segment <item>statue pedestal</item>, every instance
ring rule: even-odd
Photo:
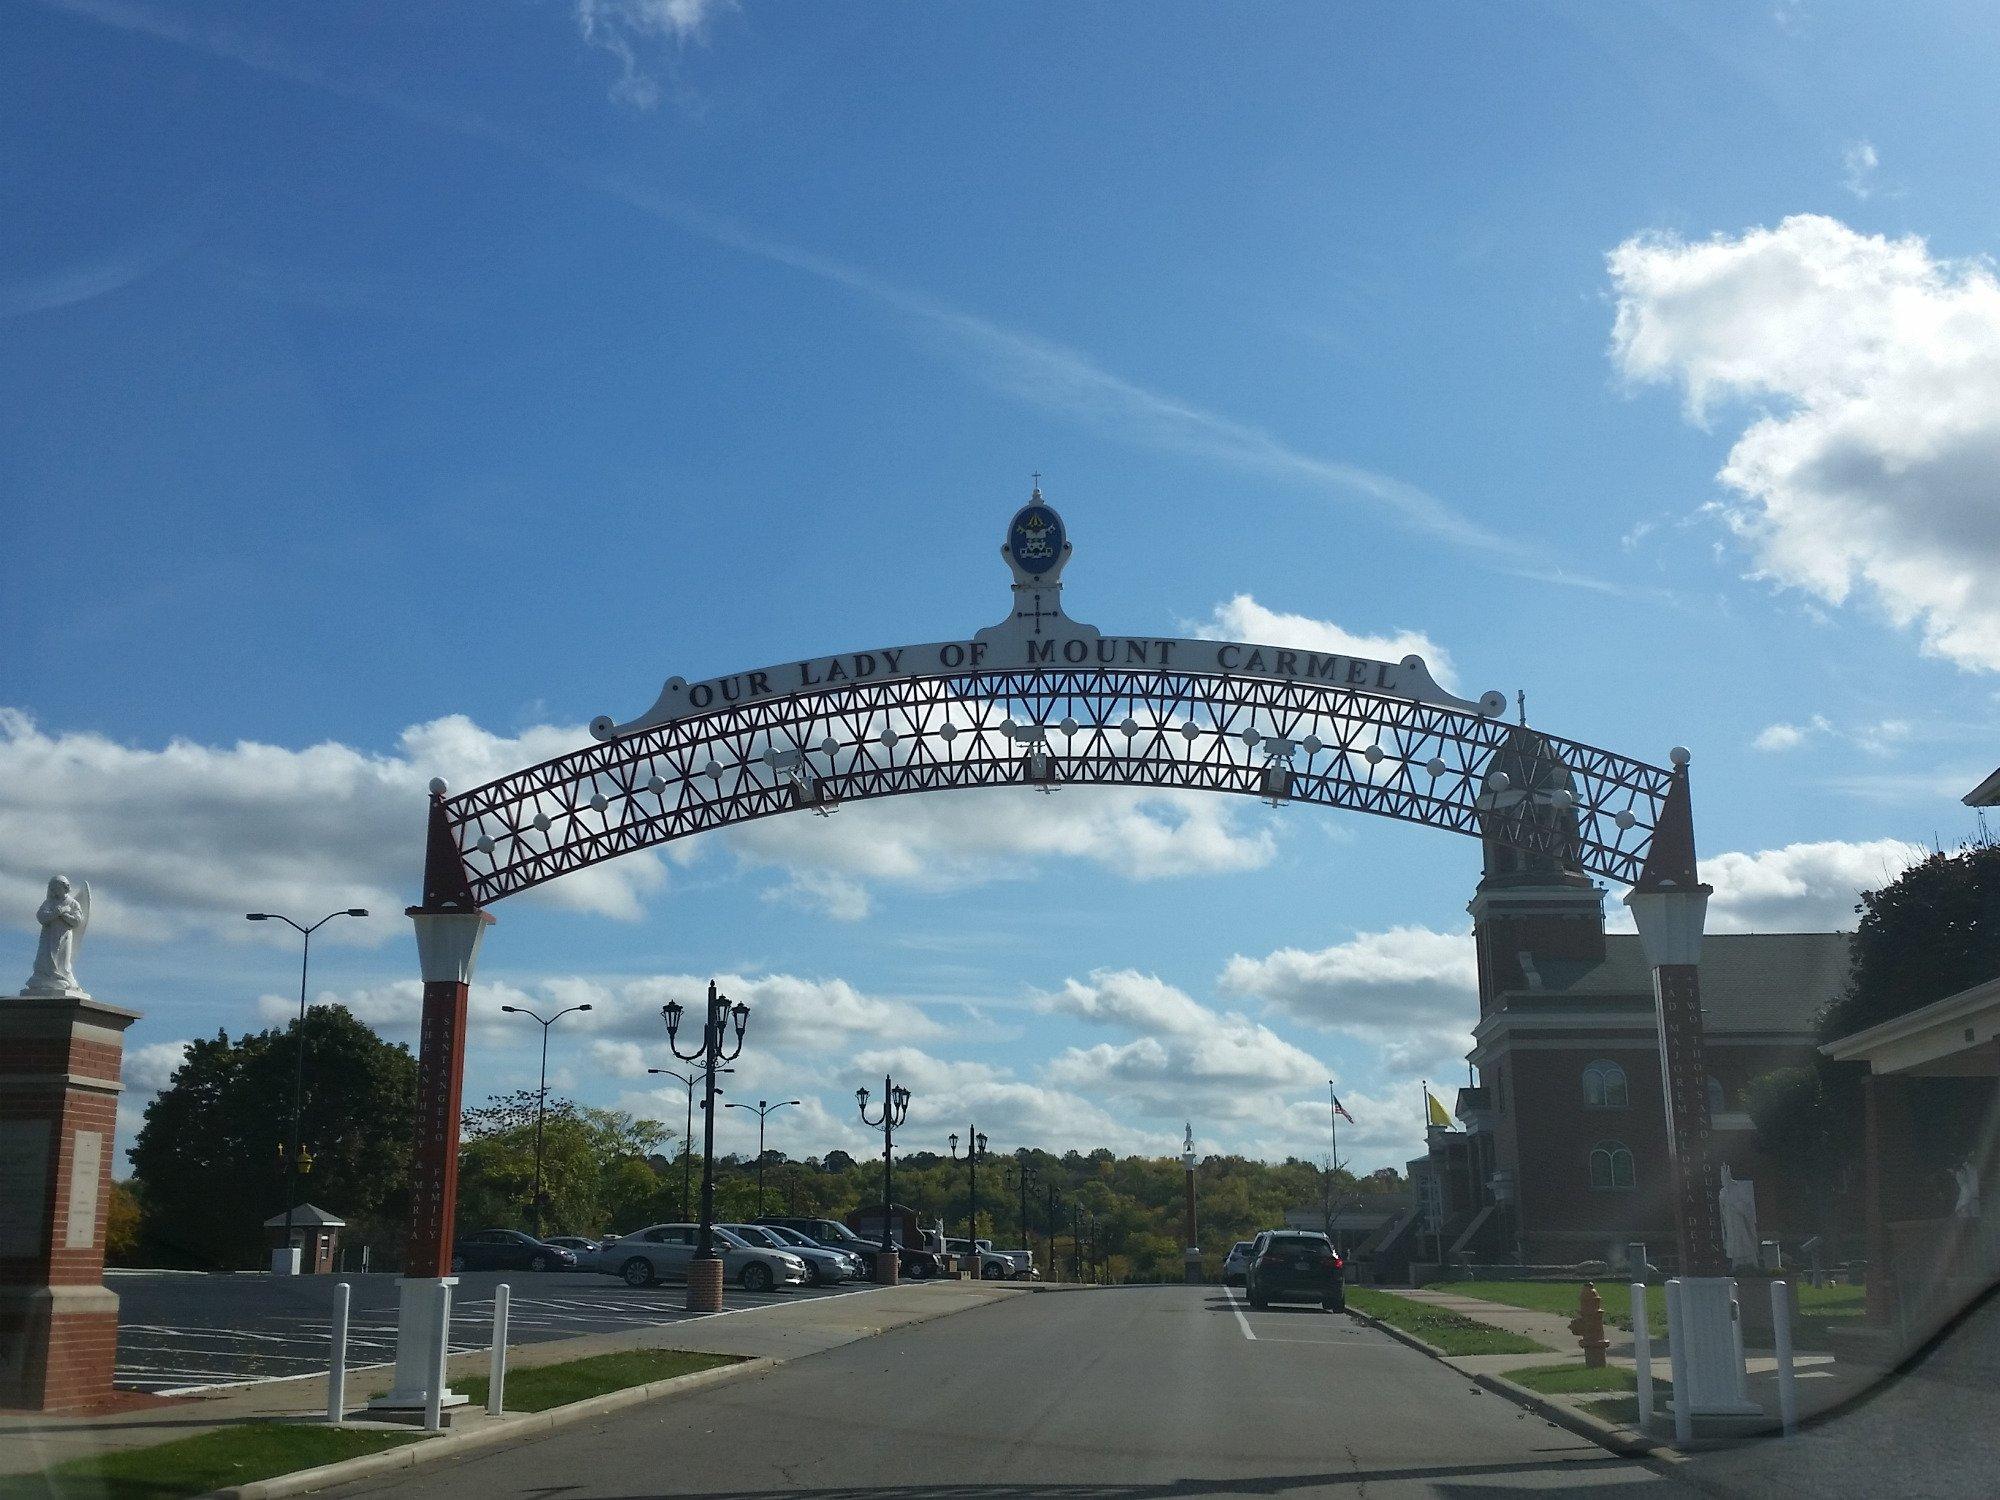
[[[117,1298],[103,1286],[102,1276],[124,1032],[139,1013],[83,996],[0,998],[0,1159],[0,1405],[48,1411],[81,1409],[102,1401],[110,1392],[117,1331]]]

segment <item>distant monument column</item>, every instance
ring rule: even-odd
[[[0,998],[0,1405],[52,1411],[90,1407],[110,1394],[117,1335],[117,1297],[103,1286],[103,1265],[124,1032],[139,1013],[92,999],[77,982],[73,963],[89,920],[89,887],[57,875],[37,914],[41,932],[32,974],[19,996]]]
[[[1186,1128],[1183,1157],[1185,1171],[1183,1232],[1184,1254],[1184,1278],[1187,1283],[1198,1284],[1203,1281],[1201,1254],[1198,1243],[1196,1204],[1195,1154],[1190,1121]]]

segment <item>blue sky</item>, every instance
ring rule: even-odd
[[[84,981],[139,1010],[129,1120],[189,1036],[270,1022],[296,970],[241,910],[377,907],[317,951],[313,987],[407,1037],[422,784],[468,785],[576,743],[593,714],[636,715],[666,677],[965,633],[1000,614],[999,531],[1037,469],[1075,539],[1069,610],[1106,629],[1421,648],[1462,692],[1524,689],[1538,725],[1653,760],[1690,745],[1719,928],[1823,928],[1927,841],[1970,831],[1956,798],[1993,764],[2000,555],[1985,478],[2000,450],[1996,16],[1985,6],[1158,6],[824,7],[625,0],[407,7],[159,6],[17,3],[0,20],[0,504],[11,546],[0,625],[0,949],[27,971],[35,893],[57,867],[99,891]],[[916,1086],[919,1133],[979,1124],[997,1143],[1169,1150],[1187,1113],[1210,1147],[1317,1154],[1328,1075],[1356,1110],[1355,1165],[1398,1160],[1420,1137],[1415,1080],[1463,1077],[1474,844],[1307,809],[1068,789],[1054,798],[915,798],[701,839],[508,902],[481,961],[482,1004],[594,998],[559,1034],[560,1081],[585,1099],[643,1108],[659,998],[724,973],[758,1006],[743,1091],[813,1101],[772,1132],[791,1151],[858,1145],[851,1089],[893,1064]],[[470,1093],[533,1085],[529,1038],[489,1013],[475,1027]]]

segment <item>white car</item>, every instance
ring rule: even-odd
[[[800,1258],[806,1265],[808,1284],[814,1286],[835,1284],[851,1279],[855,1275],[853,1258],[842,1253],[815,1246],[796,1244],[774,1227],[732,1222],[724,1226],[733,1236],[751,1246],[785,1251]]]
[[[1223,1263],[1223,1278],[1225,1285],[1241,1285],[1246,1284],[1253,1245],[1252,1241],[1239,1241],[1234,1243]]]
[[[699,1243],[699,1226],[685,1223],[654,1225],[607,1242],[595,1257],[595,1268],[619,1276],[631,1287],[644,1287],[660,1280],[685,1281]],[[751,1292],[764,1292],[780,1285],[805,1285],[809,1278],[805,1260],[788,1251],[750,1245],[719,1225],[713,1226],[714,1246],[724,1263],[724,1276]]]
[[[1000,1280],[1014,1278],[1020,1272],[1016,1262],[1008,1255],[993,1248],[990,1240],[980,1239],[969,1242],[961,1237],[945,1240],[945,1252],[963,1260],[972,1255],[976,1247],[980,1279]]]

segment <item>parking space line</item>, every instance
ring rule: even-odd
[[[1246,1340],[1256,1341],[1258,1337],[1249,1323],[1242,1306],[1237,1299],[1233,1288],[1224,1288],[1231,1308]]]

